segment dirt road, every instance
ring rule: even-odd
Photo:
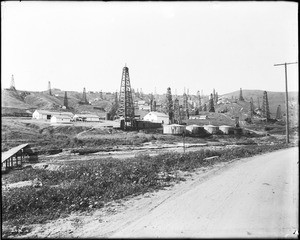
[[[298,215],[299,211],[298,200],[299,175],[298,166],[298,148],[292,148],[243,160],[224,171],[211,177],[204,182],[200,182],[182,194],[168,199],[146,214],[125,226],[109,237],[229,237],[296,237],[298,229]]]

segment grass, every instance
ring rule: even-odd
[[[266,152],[273,151],[287,146],[280,144],[268,146],[266,145],[256,146],[239,147],[231,149],[213,150],[203,150],[183,154],[179,153],[166,153],[151,157],[148,155],[142,154],[130,159],[119,160],[111,158],[78,162],[65,165],[60,171],[51,171],[44,169],[25,169],[16,173],[5,176],[7,182],[14,182],[38,179],[44,184],[38,188],[30,186],[3,191],[2,196],[2,218],[3,222],[17,226],[25,224],[41,223],[67,215],[74,211],[88,211],[91,209],[100,208],[110,201],[121,199],[127,196],[140,194],[158,189],[168,185],[173,180],[183,180],[175,174],[177,170],[186,171],[193,171],[197,168],[213,164],[217,161],[227,161],[236,158],[247,157]],[[212,156],[219,156],[218,160],[206,161],[204,159]]]

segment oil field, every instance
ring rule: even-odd
[[[276,237],[298,237],[298,190],[299,94],[295,89],[287,89],[287,77],[294,82],[296,62],[280,63],[272,62],[281,82],[273,81],[275,70],[251,64],[248,58],[268,60],[266,50],[271,56],[272,45],[267,47],[261,39],[250,33],[256,27],[265,39],[266,24],[249,22],[254,13],[265,21],[265,16],[278,16],[267,8],[262,8],[262,15],[253,9],[238,8],[234,13],[248,27],[248,31],[241,30],[238,21],[233,21],[228,9],[235,9],[236,5],[206,5],[173,3],[161,8],[150,3],[152,11],[139,4],[133,5],[100,2],[94,5],[67,5],[72,19],[78,21],[81,32],[64,16],[68,8],[32,6],[46,15],[32,16],[32,19],[42,19],[33,24],[26,13],[26,28],[32,35],[22,35],[24,40],[43,39],[32,47],[27,41],[21,53],[6,50],[7,63],[17,55],[15,67],[4,67],[9,85],[1,89],[2,203],[2,238],[136,238]],[[13,17],[9,26],[9,16],[31,12],[23,6],[6,4],[5,21],[6,30],[15,42],[21,44],[15,34],[22,33],[22,17]],[[227,30],[253,47],[253,51],[239,41],[232,43],[233,39]],[[294,5],[288,5],[282,18],[288,21]],[[124,64],[116,57],[125,55],[134,63]],[[197,32],[198,27],[208,34],[206,41]],[[224,14],[224,24],[221,17],[211,18],[215,11]],[[55,13],[61,22],[55,24],[54,16],[47,13]],[[274,86],[261,81],[267,76]],[[208,29],[201,23],[210,18]],[[75,44],[79,49],[77,59],[74,49]],[[212,69],[215,59],[219,70]],[[237,63],[237,75],[231,67]],[[214,34],[224,38],[225,44],[217,38]],[[10,50],[8,39],[3,46]],[[275,4],[274,12],[282,8]],[[9,33],[10,25],[16,31]],[[44,41],[48,43],[49,49],[44,47]],[[237,55],[241,61],[233,60]],[[208,53],[205,48],[214,49]],[[218,32],[211,31],[217,26]]]

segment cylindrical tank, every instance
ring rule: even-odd
[[[184,131],[185,133],[185,126],[177,124],[172,124],[170,125],[163,125],[163,133],[166,134],[181,135]]]
[[[186,126],[186,130],[188,134],[193,135],[201,135],[205,134],[204,127],[194,124],[192,125]]]
[[[219,126],[219,130],[222,131],[223,134],[232,134],[233,132],[233,130],[231,126],[223,125],[221,126]]]
[[[211,125],[204,125],[204,129],[209,133],[212,134],[216,134],[217,133],[219,128],[217,126]]]

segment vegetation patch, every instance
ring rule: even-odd
[[[89,210],[102,207],[107,203],[113,200],[121,199],[127,196],[140,194],[167,186],[170,181],[184,180],[175,173],[178,171],[193,171],[197,168],[214,164],[216,162],[232,160],[232,159],[252,156],[258,154],[276,150],[287,146],[283,144],[270,145],[239,147],[230,149],[214,150],[203,149],[198,151],[185,153],[165,153],[151,157],[146,154],[140,154],[133,158],[120,160],[111,158],[86,161],[79,161],[75,163],[66,163],[60,171],[50,171],[46,169],[25,169],[17,174],[9,174],[5,176],[5,182],[12,182],[25,181],[37,179],[42,182],[42,186],[38,187],[28,186],[21,188],[15,188],[8,191],[3,191],[2,198],[2,218],[5,223],[20,226],[24,224],[43,223],[48,220],[59,218],[74,211],[89,211]],[[218,156],[218,158],[204,159],[213,156]]]

